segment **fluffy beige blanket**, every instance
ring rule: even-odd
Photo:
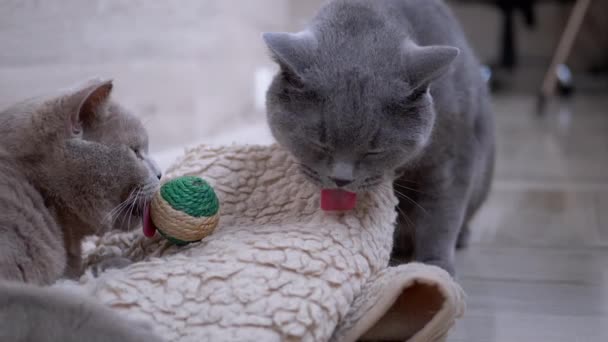
[[[120,255],[138,261],[123,269],[107,271],[95,278],[90,271],[80,281],[85,291],[130,317],[152,321],[159,334],[171,341],[352,341],[360,340],[443,341],[456,318],[464,313],[463,291],[446,273],[438,268],[414,263],[396,267],[387,267],[391,249],[396,200],[388,184],[375,192],[360,196],[357,209],[346,214],[329,214],[319,210],[319,192],[299,174],[297,164],[278,146],[233,146],[221,148],[200,147],[189,151],[168,172],[168,178],[187,174],[201,176],[214,186],[221,203],[221,220],[217,231],[199,243],[180,248],[170,245],[160,238],[146,239],[140,234],[114,234],[93,241],[87,250],[89,267],[93,268],[106,257]]]

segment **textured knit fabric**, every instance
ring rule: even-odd
[[[319,209],[319,191],[300,175],[297,164],[278,146],[238,146],[211,148],[202,146],[189,151],[168,172],[168,178],[186,175],[201,176],[213,186],[220,201],[221,219],[215,232],[201,241],[181,248],[169,244],[161,238],[146,239],[139,233],[110,235],[90,241],[86,250],[88,266],[92,268],[102,259],[113,256],[126,256],[136,262],[123,269],[106,271],[96,278],[89,271],[80,281],[81,288],[104,303],[133,318],[152,321],[157,332],[171,341],[354,341],[358,340],[443,341],[449,329],[464,310],[463,291],[446,273],[437,267],[415,264],[387,267],[391,249],[396,200],[388,184],[375,192],[360,195],[356,209],[346,214],[325,213]]]

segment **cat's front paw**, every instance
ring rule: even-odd
[[[94,276],[97,277],[102,273],[110,269],[121,269],[126,267],[134,263],[130,259],[123,257],[117,256],[109,257],[102,260],[91,267],[91,270]]]
[[[154,333],[153,327],[150,323],[146,322],[136,321],[131,321],[131,328],[127,338],[126,342],[161,342],[166,341]]]

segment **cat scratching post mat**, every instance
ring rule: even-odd
[[[360,194],[356,209],[344,214],[323,212],[319,208],[319,191],[300,175],[297,164],[278,146],[234,146],[222,148],[201,147],[190,150],[168,172],[169,178],[187,175],[201,176],[213,186],[222,206],[220,223],[215,232],[201,241],[184,247],[177,247],[157,236],[147,240],[140,232],[108,235],[91,241],[85,251],[89,268],[108,256],[125,256],[137,262],[123,269],[108,270],[95,277],[88,271],[80,281],[83,289],[104,303],[132,318],[151,321],[157,332],[171,341],[355,341],[359,340],[444,341],[448,331],[464,310],[463,291],[447,274],[439,268],[414,263],[397,267],[387,267],[391,249],[396,200],[388,185],[368,194]]]

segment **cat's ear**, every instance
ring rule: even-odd
[[[91,123],[104,105],[105,105],[109,98],[113,87],[112,80],[95,79],[89,81],[84,84],[77,87],[68,94],[64,99],[67,104],[67,109],[69,116],[67,124],[69,130],[72,134],[77,135],[81,133],[84,125]]]
[[[459,54],[460,50],[455,47],[438,45],[432,46],[419,46],[410,41],[406,41],[403,46],[406,68],[412,88],[416,89],[421,87],[425,87],[438,78],[447,72],[451,64]]]
[[[296,33],[275,32],[269,33],[263,33],[262,37],[272,54],[275,60],[281,67],[283,71],[291,74],[301,79],[303,74],[310,66],[312,59],[313,51],[316,49],[317,41],[314,35],[311,31],[303,31]]]

